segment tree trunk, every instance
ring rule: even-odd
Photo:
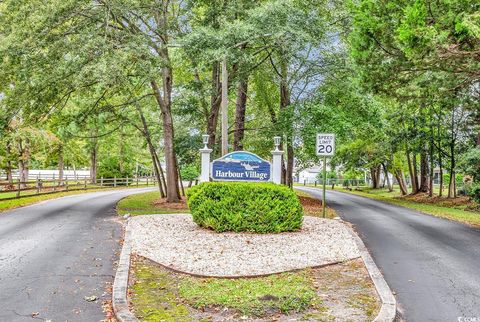
[[[394,171],[394,174],[396,179],[399,184],[400,189],[402,196],[408,195],[407,194],[408,192],[407,187],[405,181],[404,175],[401,169],[398,169]]]
[[[96,184],[97,182],[97,166],[98,162],[97,158],[98,150],[98,141],[96,137],[93,137],[92,140],[91,144],[90,157],[90,177],[91,183]]]
[[[18,152],[19,154],[18,165],[19,181],[22,182],[20,185],[21,188],[25,188],[27,187],[28,177],[28,162],[29,156],[28,141],[26,140],[24,145],[23,139],[19,139],[18,142]]]
[[[387,185],[389,192],[392,192],[393,190],[393,186],[390,181],[390,178],[389,178],[387,166],[386,167],[385,163],[382,163],[387,184]]]
[[[284,124],[287,128],[285,133],[287,149],[287,160],[285,176],[285,184],[290,187],[294,186],[293,185],[293,174],[294,158],[293,141],[292,124]],[[290,93],[287,80],[288,74],[288,65],[286,61],[283,61],[281,65],[280,95],[280,110],[283,111],[291,104]]]
[[[429,197],[433,197],[433,191],[434,187],[433,183],[434,169],[434,155],[433,136],[430,145],[430,153],[429,157],[430,161],[429,178]]]
[[[290,187],[291,189],[293,186],[293,177],[294,157],[294,152],[292,139],[291,136],[287,142],[287,157],[286,178],[286,185]]]
[[[456,184],[455,175],[455,171],[453,167],[451,167],[450,170],[449,191],[448,189],[448,198],[456,198]]]
[[[456,193],[456,185],[455,170],[455,166],[454,141],[452,140],[450,144],[450,178],[449,183],[448,198],[456,198],[457,194]]]
[[[212,78],[210,110],[207,116],[207,133],[210,137],[208,147],[214,149],[215,145],[216,135],[216,131],[218,123],[218,119],[221,105],[221,93],[220,70],[220,62],[214,62],[212,68]]]
[[[6,179],[9,184],[9,189],[13,188],[13,178],[12,171],[11,152],[11,148],[10,143],[11,142],[7,141],[6,146],[6,165],[5,169],[6,175]]]
[[[415,181],[416,190],[413,191],[414,194],[419,192],[420,188],[418,177],[418,169],[417,160],[417,156],[416,152],[413,152],[412,164],[413,168],[414,179]]]
[[[477,134],[476,143],[477,147],[480,148],[480,110],[479,112],[478,110],[476,119],[476,123],[478,130]]]
[[[124,159],[125,153],[125,134],[122,126],[119,131],[120,131],[119,153],[119,171],[122,177],[124,176],[125,168],[125,163]]]
[[[429,168],[427,154],[424,146],[422,146],[422,148],[420,156],[420,181],[419,192],[425,192],[425,193],[429,191],[429,185],[428,178]]]
[[[438,160],[439,164],[439,197],[442,197],[443,193],[443,169],[442,158],[442,154],[439,146]]]
[[[167,202],[176,203],[180,201],[180,196],[178,184],[178,172],[175,160],[174,143],[174,133],[173,120],[171,110],[171,94],[172,78],[171,69],[167,67],[162,68],[163,74],[163,97],[156,82],[152,80],[151,84],[155,97],[160,108],[163,126],[164,150],[167,176],[166,180],[167,188]]]
[[[164,193],[165,191],[165,195],[166,197],[167,186],[164,172],[160,161],[158,157],[158,153],[155,153],[155,156],[158,167],[160,174],[162,184],[163,188]]]
[[[159,167],[162,167],[161,166],[158,161],[158,157],[154,147],[151,141],[152,140],[147,140],[147,142],[153,165],[154,169],[154,173],[157,179],[158,183],[159,190],[160,196],[161,198],[165,198],[166,196],[164,188],[164,184],[162,178],[163,180]]]
[[[370,170],[372,182],[372,188],[374,189],[378,189],[380,185],[380,167],[378,166],[374,166],[376,167],[371,167]]]
[[[63,186],[64,180],[63,182],[64,176],[64,160],[63,149],[63,145],[60,145],[58,152],[58,162],[59,180],[59,185]]]
[[[170,111],[167,113],[162,113],[164,132],[163,130],[165,148],[164,148],[166,167],[167,176],[166,180],[167,186],[167,201],[173,203],[180,202],[180,195],[178,187],[178,174],[177,165],[175,160],[174,143],[174,133],[173,120]]]
[[[438,153],[439,173],[439,197],[443,197],[443,165],[442,152],[442,148],[441,141],[442,143],[441,136],[441,127],[440,120],[438,120],[437,125],[438,145]]]
[[[245,79],[241,78],[237,85],[237,95],[235,116],[234,135],[234,141],[233,146],[235,151],[243,150],[243,142],[245,127],[245,119],[247,98],[248,84],[248,77]]]
[[[28,138],[25,140],[24,155],[24,164],[23,175],[26,183],[29,179],[29,171],[30,153],[30,141]]]
[[[137,112],[138,112],[142,123],[143,129],[142,133],[146,139],[149,150],[154,168],[154,172],[158,182],[159,191],[161,198],[165,198],[166,196],[164,188],[165,188],[165,181],[163,177],[163,171],[160,171],[159,167],[162,165],[158,162],[158,156],[151,139],[151,136],[146,119],[140,106],[136,105]]]
[[[407,147],[407,149],[406,154],[407,158],[409,173],[411,184],[412,194],[416,193],[418,191],[418,187],[417,182],[415,179],[415,175],[410,154],[410,152]]]
[[[185,191],[181,175],[180,167],[178,167],[178,174],[181,190],[182,196],[185,197]]]
[[[175,155],[174,142],[174,129],[172,113],[171,109],[172,105],[172,97],[173,75],[172,66],[169,55],[169,22],[170,16],[168,0],[160,3],[162,7],[160,13],[156,16],[157,30],[161,35],[162,44],[156,49],[158,54],[163,59],[161,71],[162,81],[162,91],[154,79],[150,82],[153,92],[161,113],[161,118],[163,125],[164,151],[166,166],[166,186],[167,202],[176,203],[181,200],[178,183],[178,169]]]
[[[376,182],[375,175],[375,170],[372,166],[370,169],[370,175],[372,183],[372,188],[375,189],[377,184]]]
[[[450,133],[451,137],[450,142],[450,177],[448,194],[448,198],[456,198],[457,194],[456,187],[455,168],[456,164],[455,155],[455,145],[456,141],[455,136],[455,115],[454,111],[452,111],[452,115],[450,127]]]
[[[381,167],[379,164],[377,167],[376,165],[376,169],[375,172],[377,184],[377,188],[379,188],[380,184],[381,168]]]

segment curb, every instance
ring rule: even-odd
[[[131,244],[130,243],[130,232],[127,227],[125,231],[124,241],[119,260],[118,267],[116,272],[113,286],[112,303],[113,309],[115,316],[119,322],[137,322],[139,321],[129,309],[127,298],[130,263]]]
[[[396,300],[392,292],[374,261],[360,237],[356,233],[348,224],[344,222],[351,235],[353,236],[369,274],[373,282],[382,303],[380,310],[378,314],[373,321],[376,322],[391,322],[395,320],[396,314]]]

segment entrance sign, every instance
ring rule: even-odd
[[[213,161],[212,164],[212,176],[213,180],[222,181],[269,181],[271,173],[271,166],[269,162],[252,153],[243,151],[238,151],[229,153],[222,157]]]
[[[335,152],[335,134],[317,134],[316,143],[316,154],[319,156],[333,156]]]

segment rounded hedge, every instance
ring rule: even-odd
[[[200,226],[220,232],[230,231],[239,232],[276,233],[297,230],[301,228],[303,217],[303,208],[296,194],[289,187],[268,183],[215,182],[207,182],[190,188],[187,192],[187,202],[195,222]]]

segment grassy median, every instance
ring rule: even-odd
[[[189,211],[184,197],[179,203],[169,203],[164,199],[160,198],[160,195],[158,191],[152,191],[154,192],[149,192],[132,195],[121,200],[117,205],[117,212],[119,215],[123,215],[127,214],[135,216],[135,215],[158,214],[185,213],[189,213]]]
[[[140,256],[134,256],[132,261],[131,284],[129,289],[130,303],[136,316],[142,321],[176,321],[249,320],[253,319],[268,320],[288,319],[302,321],[327,321],[340,320],[371,321],[380,307],[375,290],[361,259],[325,267],[252,278],[203,278],[175,272]],[[169,204],[155,191],[126,197],[117,204],[118,215],[130,214],[135,215],[175,213],[189,213],[184,199],[179,204]],[[301,191],[296,191],[304,209],[305,215],[322,216],[321,201]],[[328,209],[327,216],[331,218],[337,216],[332,209]]]
[[[145,258],[137,256],[132,260],[131,286],[129,292],[131,305],[136,316],[142,321],[233,321],[259,319],[263,321],[288,320],[297,321],[327,321],[340,320],[371,321],[380,308],[375,289],[361,260],[355,260],[340,264],[317,268],[271,275],[263,277],[229,279],[225,278],[201,278],[171,271]]]

